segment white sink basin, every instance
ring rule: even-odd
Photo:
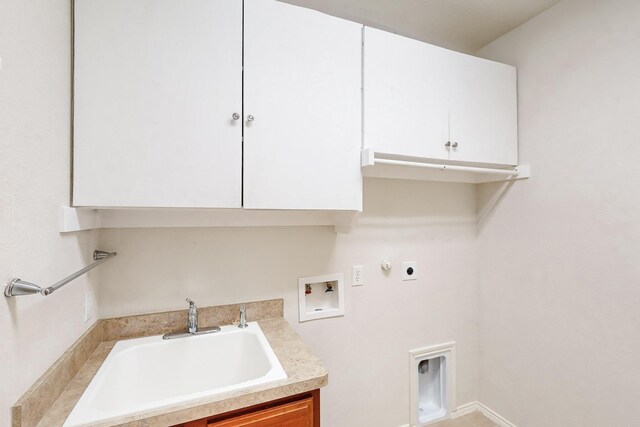
[[[251,321],[246,329],[240,329],[235,326],[223,326],[221,331],[212,334],[165,340],[157,336],[121,341],[116,344],[67,419],[64,426],[86,426],[126,416],[139,414],[162,407],[189,402],[288,378],[257,323]]]

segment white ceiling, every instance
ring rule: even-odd
[[[285,2],[315,9],[323,12],[410,37],[455,50],[471,53],[476,51],[560,1],[561,0],[280,0]]]

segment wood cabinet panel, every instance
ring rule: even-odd
[[[320,390],[314,390],[309,392],[280,399],[218,415],[185,423],[174,427],[320,427]]]
[[[261,410],[254,413],[239,416],[232,419],[220,421],[215,421],[207,423],[207,427],[275,427],[279,426],[284,427],[308,427],[313,426],[313,404],[312,397],[295,402],[281,405],[273,408]]]

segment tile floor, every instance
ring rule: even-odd
[[[500,427],[496,424],[479,412],[475,412],[455,419],[443,421],[432,425],[429,427]]]

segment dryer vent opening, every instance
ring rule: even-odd
[[[452,401],[455,395],[453,388],[454,342],[434,347],[410,351],[411,357],[412,425],[421,426],[427,425],[450,417],[451,408],[455,407]]]
[[[437,419],[441,419],[447,415],[446,388],[446,360],[443,356],[419,361],[418,368],[418,388],[419,392],[418,401],[418,418],[422,423]]]

